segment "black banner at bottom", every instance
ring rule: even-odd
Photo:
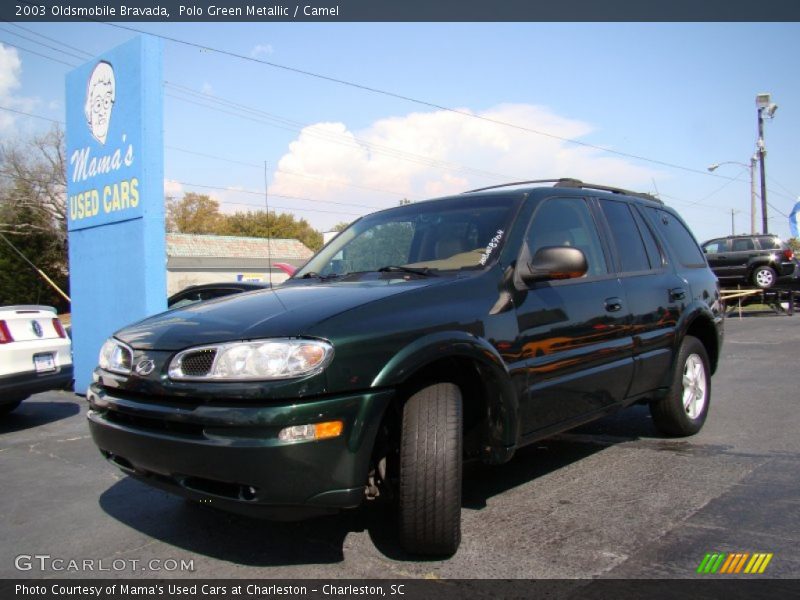
[[[518,599],[531,598],[544,600],[567,599],[615,600],[631,598],[664,599],[680,598],[736,600],[740,599],[800,597],[800,579],[783,580],[752,578],[731,578],[676,580],[458,580],[433,579],[353,580],[231,580],[162,579],[154,580],[92,580],[84,579],[0,580],[0,598],[20,600],[107,600],[160,599],[252,600],[281,598],[309,600],[328,599],[394,598],[398,600],[488,598]]]

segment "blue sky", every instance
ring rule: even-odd
[[[137,28],[369,86],[542,132],[704,172],[711,162],[750,160],[756,137],[755,93],[768,91],[779,108],[773,121],[766,124],[768,195],[771,232],[788,237],[787,215],[800,193],[795,139],[800,128],[800,88],[793,60],[800,56],[800,24],[781,24],[301,24],[170,24],[132,24]],[[568,176],[658,193],[684,216],[700,240],[730,233],[730,209],[736,209],[736,232],[749,231],[749,173],[736,165],[721,166],[715,177],[579,146],[541,135],[170,42],[164,44],[166,174],[168,195],[198,190],[218,198],[227,212],[262,205],[263,181],[263,162],[267,160],[272,206],[293,211],[320,229],[408,197],[415,200],[514,179]],[[63,121],[65,65],[6,47],[0,67],[0,104]],[[94,55],[132,38],[136,33],[100,24],[22,24],[27,28]],[[13,35],[12,31],[53,46],[62,47],[7,24],[0,24],[0,40],[76,64],[82,61]],[[48,122],[3,114],[0,136],[9,139],[48,127]],[[208,108],[215,96],[262,112],[256,120]],[[187,150],[249,164],[245,165],[192,155]],[[19,69],[9,65],[8,52],[18,52]],[[198,188],[198,184],[226,189]]]

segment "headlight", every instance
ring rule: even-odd
[[[327,342],[315,340],[289,339],[273,339],[245,342],[239,342],[198,347],[182,351],[172,359],[169,369],[169,377],[176,380],[213,380],[228,381],[288,379],[312,374],[323,370],[333,357],[333,347]]]
[[[100,351],[98,361],[100,368],[108,371],[125,374],[131,373],[133,353],[131,348],[124,344],[113,338],[109,338],[103,345]]]

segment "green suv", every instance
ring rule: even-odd
[[[298,518],[358,507],[366,499],[379,497],[396,505],[401,546],[413,553],[450,555],[459,547],[463,460],[504,463],[522,446],[635,403],[649,403],[655,424],[667,435],[686,436],[699,431],[705,421],[722,338],[722,319],[717,282],[693,236],[675,212],[651,196],[565,179],[499,186],[380,211],[353,222],[282,286],[203,302],[157,315],[118,331],[103,347],[88,396],[90,433],[104,456],[123,471],[151,485],[228,510],[276,518]]]

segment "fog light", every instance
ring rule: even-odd
[[[287,442],[316,440],[337,437],[343,432],[343,421],[331,421],[321,423],[293,426],[282,429],[279,433],[279,440]]]

